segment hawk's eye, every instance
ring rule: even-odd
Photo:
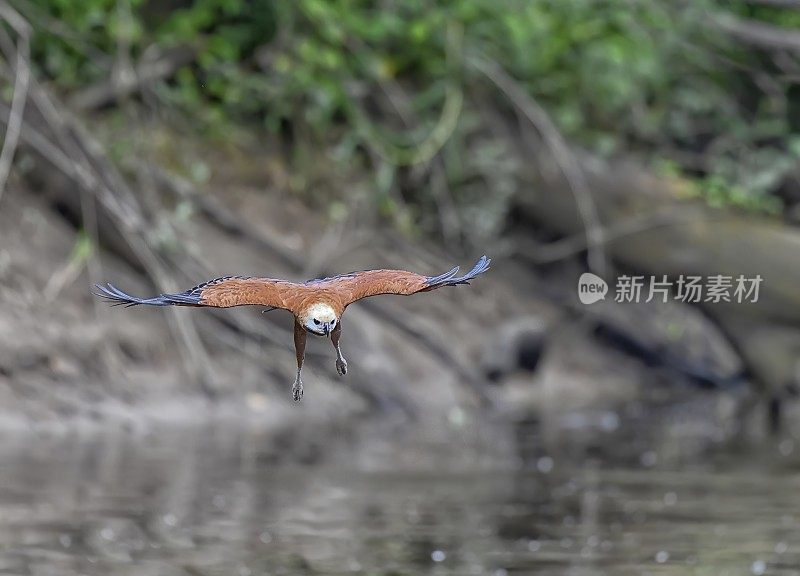
[[[319,320],[315,318],[314,321],[315,324],[318,325],[320,324],[320,321]]]
[[[336,324],[336,320],[335,319],[331,321],[331,324],[332,326]]]

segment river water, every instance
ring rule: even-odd
[[[746,448],[722,446],[713,433],[681,425],[653,435],[652,428],[627,429],[613,413],[561,423],[562,435],[547,435],[538,424],[476,424],[456,413],[435,435],[408,425],[366,424],[355,431],[331,428],[322,434],[263,434],[225,422],[185,428],[155,427],[144,433],[114,429],[98,434],[20,434],[5,438],[0,448],[0,574],[41,575],[227,576],[317,574],[417,575],[626,574],[695,575],[800,574],[800,478],[793,440],[766,440]]]

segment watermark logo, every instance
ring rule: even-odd
[[[703,276],[681,275],[673,280],[666,275],[649,277],[622,275],[617,278],[615,284],[614,301],[620,303],[629,303],[650,302],[655,299],[665,303],[670,299],[681,302],[694,303],[758,303],[760,289],[763,279],[759,274],[753,277],[716,275]],[[589,305],[603,299],[610,288],[602,278],[590,273],[585,273],[580,276],[578,284],[578,295],[581,303]]]
[[[588,305],[604,299],[608,291],[608,284],[600,277],[592,273],[587,272],[582,274],[579,279],[578,286],[578,296],[582,304]]]

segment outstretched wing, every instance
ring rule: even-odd
[[[95,294],[112,302],[112,305],[123,305],[127,307],[139,305],[164,306],[188,306],[201,307],[206,306],[224,308],[245,305],[262,305],[273,309],[278,308],[288,309],[292,297],[299,287],[297,284],[281,280],[235,276],[216,278],[198,285],[184,292],[175,294],[164,294],[151,298],[136,298],[125,293],[110,284],[105,287],[97,285]]]
[[[312,281],[308,283],[333,288],[344,298],[344,307],[353,302],[367,297],[384,294],[408,295],[432,290],[445,286],[454,286],[462,284],[469,284],[469,281],[489,269],[490,259],[483,255],[469,273],[458,277],[459,267],[455,267],[448,272],[439,276],[430,277],[402,270],[374,270],[352,273],[324,279]]]

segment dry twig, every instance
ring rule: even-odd
[[[547,264],[563,260],[587,249],[587,240],[585,234],[579,233],[545,245],[540,245],[527,236],[518,240],[519,247],[514,251],[517,255],[536,265]],[[649,214],[639,215],[617,222],[606,229],[603,240],[606,246],[616,241],[643,233],[661,227],[681,225],[688,223],[692,220],[680,218],[680,206],[666,210],[659,210]]]
[[[93,85],[74,95],[70,100],[71,106],[78,110],[92,110],[102,108],[126,97],[133,95],[155,81],[168,79],[172,76],[182,67],[191,63],[196,56],[195,51],[187,47],[178,47],[159,56],[154,60],[142,62],[128,73],[118,74],[108,81]]]
[[[600,221],[597,208],[580,165],[561,134],[545,110],[497,63],[484,57],[470,56],[467,61],[484,75],[502,91],[539,132],[550,150],[572,193],[585,230],[589,269],[604,277],[607,266],[606,256],[603,247],[606,241],[604,231]]]
[[[4,140],[0,154],[0,200],[4,193],[21,133],[25,106],[27,101],[30,78],[30,25],[6,2],[0,2],[0,18],[4,21],[16,32],[17,38],[16,47],[4,29],[0,31],[0,48],[8,62],[14,60],[13,71],[15,75],[14,88],[9,116]]]
[[[737,18],[729,14],[715,14],[710,17],[713,24],[740,41],[769,50],[785,50],[793,52],[800,52],[800,32],[793,30],[753,20]]]
[[[449,140],[456,129],[463,109],[464,95],[462,88],[454,81],[448,80],[445,87],[445,101],[437,122],[426,138],[416,146],[408,147],[400,147],[387,142],[376,134],[376,130],[369,120],[367,115],[359,106],[354,106],[353,110],[355,126],[360,131],[366,142],[377,154],[396,166],[410,166],[430,162],[441,150]],[[460,59],[463,40],[463,30],[454,24],[447,28],[447,59],[451,61],[457,58]]]
[[[746,0],[750,4],[769,6],[779,8],[796,9],[800,9],[800,0]]]
[[[105,156],[100,145],[32,78],[28,90],[38,113],[38,122],[44,125],[44,131],[32,128],[37,121],[32,117],[22,125],[22,139],[67,176],[76,182],[81,195],[79,205],[83,215],[87,216],[86,206],[94,206],[95,199],[115,224],[115,232],[121,236],[140,264],[161,291],[176,290],[160,257],[146,241],[148,226],[141,212],[136,198],[121,175]],[[217,394],[208,375],[213,374],[208,356],[191,319],[172,310],[168,324],[176,340],[182,344],[177,348],[186,372],[192,376],[208,397]],[[0,116],[0,121],[11,122],[10,114],[5,117]]]

